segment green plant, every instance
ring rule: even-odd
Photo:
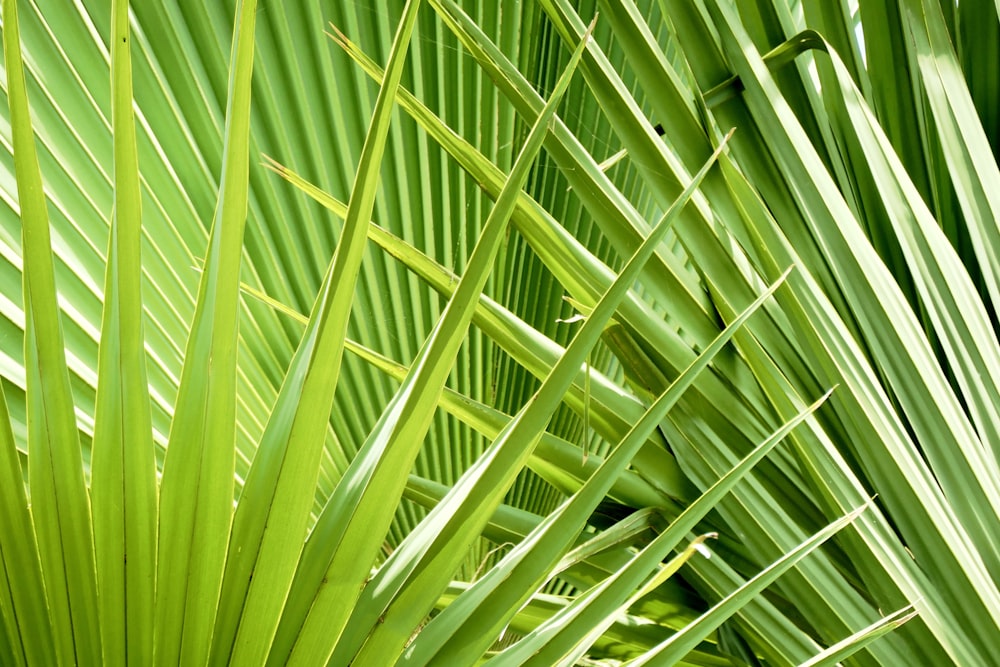
[[[3,409],[0,418],[0,651],[4,664],[477,664],[836,664],[986,664],[997,654],[1000,476],[995,453],[1000,357],[996,336],[997,101],[998,8],[987,2],[828,3],[622,0],[459,3],[449,0],[290,6],[252,0],[227,3],[24,3],[2,2],[8,118],[3,193],[12,211],[0,216]]]

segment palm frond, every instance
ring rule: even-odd
[[[0,662],[20,665],[113,663],[552,664],[985,664],[1000,652],[1000,533],[998,261],[998,9],[993,2],[800,3],[783,0],[540,0],[536,2],[236,3],[23,2],[3,0],[5,121],[0,129],[0,378]]]

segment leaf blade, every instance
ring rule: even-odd
[[[115,197],[105,282],[105,299],[98,364],[98,382],[91,467],[91,487],[104,661],[118,664],[149,664],[152,659],[156,547],[156,469],[145,358],[141,285],[141,201],[137,147],[133,111],[131,48],[127,0],[114,0],[112,7],[111,51]]]
[[[248,196],[249,129],[256,0],[241,0],[236,9],[236,28],[232,39],[224,153],[219,198],[186,352],[161,480],[154,643],[154,661],[158,664],[174,664],[179,661],[201,664],[208,658],[232,516],[235,457],[236,344],[238,329],[240,265]]]
[[[25,364],[27,375],[29,478],[33,501],[33,514],[50,612],[53,617],[57,659],[64,662],[100,662],[101,653],[96,604],[97,597],[90,502],[84,482],[82,458],[65,355],[52,255],[48,212],[30,114],[20,43],[16,0],[3,2],[4,54],[13,137],[15,171],[20,207],[24,261],[23,284],[25,319]]]

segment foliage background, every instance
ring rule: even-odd
[[[998,432],[997,257],[1000,29],[992,2],[793,3],[657,2],[504,2],[463,4],[471,19],[523,75],[527,86],[547,99],[590,17],[599,12],[593,43],[559,113],[578,145],[553,131],[524,189],[596,258],[617,271],[733,126],[738,129],[725,154],[674,228],[590,359],[575,388],[547,425],[549,434],[579,447],[581,460],[606,456],[669,383],[791,263],[797,268],[760,318],[753,319],[656,430],[653,461],[684,474],[678,485],[637,459],[630,470],[633,496],[614,495],[589,519],[597,533],[650,504],[672,519],[750,451],[836,385],[832,400],[793,438],[794,448],[775,450],[734,496],[719,504],[698,530],[721,529],[717,561],[684,570],[684,582],[632,610],[655,625],[629,636],[627,619],[596,645],[594,656],[634,657],[652,648],[765,566],[878,494],[871,513],[762,597],[744,596],[745,612],[702,645],[690,661],[799,662],[889,614],[913,604],[922,616],[851,658],[861,665],[926,659],[978,665],[996,654],[999,476],[994,444]],[[343,203],[349,201],[379,87],[337,43],[331,23],[383,66],[404,11],[403,2],[276,3],[264,0],[256,6],[248,201],[240,280],[296,313],[310,313],[343,230],[342,219],[275,172],[269,157]],[[142,298],[156,458],[161,467],[224,166],[230,50],[235,27],[232,3],[149,2],[131,6],[133,78],[142,204]],[[88,483],[109,228],[115,194],[110,70],[111,8],[106,2],[21,2],[20,24],[32,115],[48,201],[67,360]],[[372,220],[457,274],[465,271],[493,200],[402,108],[392,114]],[[492,82],[445,20],[452,2],[421,7],[400,84],[506,175],[541,106],[525,89],[513,101]],[[557,266],[523,225],[543,224],[521,206],[483,291],[551,342],[566,346],[580,325],[561,321],[592,307],[608,273],[597,263]],[[401,263],[370,244],[358,274],[347,337],[399,363],[410,365],[443,311],[445,299]],[[240,309],[236,403],[236,496],[300,340],[303,325],[274,304],[245,294]],[[24,476],[28,450],[21,222],[9,117],[4,118],[0,187],[7,210],[0,215],[0,372]],[[527,371],[532,350],[559,351],[528,330],[490,329],[479,319],[462,344],[446,385],[457,393],[512,415],[528,403],[554,359]],[[399,382],[358,357],[346,355],[337,387],[309,523],[315,520],[389,404]],[[425,516],[417,478],[454,486],[491,441],[439,409],[417,458],[409,485],[374,564],[397,550]],[[507,506],[545,517],[579,486],[534,460],[504,497]],[[470,546],[455,580],[474,581],[511,547],[495,534]],[[546,593],[574,594],[596,581],[576,574],[551,582]],[[617,569],[651,539],[648,534],[619,545]],[[538,595],[514,627],[529,633],[531,612],[556,602]],[[595,181],[592,168],[624,147],[629,153]],[[426,591],[442,608],[461,587]]]

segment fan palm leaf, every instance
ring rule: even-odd
[[[999,22],[995,2],[915,0],[882,3],[692,0],[277,4],[76,2],[3,0],[4,93],[0,231],[0,656],[4,664],[435,664],[595,664],[987,664],[1000,650],[998,405],[998,85]]]

